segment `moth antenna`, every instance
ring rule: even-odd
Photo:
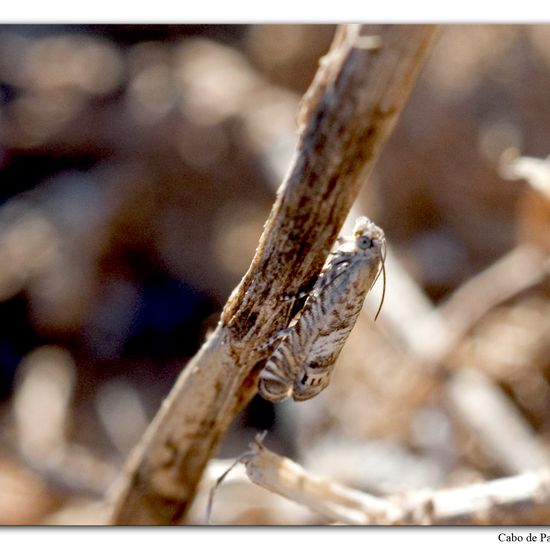
[[[383,271],[381,267],[377,272],[376,276],[371,284],[369,288],[369,291],[372,290],[372,289],[378,280]],[[381,261],[382,264],[385,259],[385,254]]]
[[[383,289],[380,304],[374,319],[376,321],[381,311],[384,302],[386,289],[386,272],[385,268],[386,252],[387,251],[384,240],[383,253],[380,260],[382,265],[381,269],[383,276]]]

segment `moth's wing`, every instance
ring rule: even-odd
[[[304,401],[313,398],[326,388],[330,382],[330,378],[334,365],[334,361],[330,362],[317,362],[309,364],[301,368],[299,376],[295,379],[292,390],[292,396],[295,401]]]
[[[277,402],[283,400],[291,394],[294,381],[299,371],[301,358],[296,356],[296,347],[294,344],[293,332],[291,330],[288,335],[277,348],[267,362],[260,375],[259,386],[258,386],[260,394],[266,399],[272,402]]]
[[[310,295],[310,300],[318,300],[323,292],[334,283],[334,280],[344,273],[349,263],[349,257],[340,254],[329,261],[320,274],[314,287]]]
[[[305,362],[306,364],[315,362],[317,364],[326,364],[333,365],[336,359],[339,355],[347,340],[350,333],[353,328],[354,324],[350,322],[337,328],[319,331],[318,335],[312,345],[308,356]]]
[[[331,374],[333,370],[337,359],[353,327],[352,323],[344,326],[337,330],[329,330],[321,331],[312,345],[309,354],[295,379],[292,393],[295,401],[303,401],[311,398],[317,395],[329,385]]]

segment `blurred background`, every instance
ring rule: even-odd
[[[331,41],[335,27],[320,25],[109,25],[20,26],[0,26],[0,487],[0,524],[97,523],[96,507],[183,367],[217,321],[222,306],[246,270],[295,146],[297,107]],[[269,429],[267,444],[316,472],[378,495],[429,487],[453,486],[507,475],[550,464],[550,307],[547,265],[550,242],[550,124],[550,26],[445,26],[400,120],[355,210],[384,227],[389,243],[387,299],[380,320],[372,323],[379,293],[365,309],[343,353],[329,389],[313,401],[277,405],[255,398],[233,427],[208,471],[188,522],[203,523],[205,491],[227,459],[241,453],[258,430]],[[237,474],[218,490],[215,523],[321,523],[322,518],[253,486]]]

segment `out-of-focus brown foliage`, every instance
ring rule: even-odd
[[[0,518],[3,523],[88,522],[87,499],[97,502],[182,367],[217,318],[218,310],[247,268],[269,208],[294,147],[297,106],[332,38],[333,26],[291,25],[232,27],[135,27],[1,27],[0,36],[0,391],[2,395],[0,475],[5,481]],[[269,428],[268,443],[309,468],[356,487],[379,494],[492,479],[548,461],[550,433],[549,285],[544,281],[500,302],[470,328],[447,352],[432,362],[401,339],[387,316],[374,324],[368,308],[345,346],[329,390],[305,404],[283,403],[275,408],[257,398],[224,443],[221,454],[236,455],[259,428]],[[443,316],[441,327],[453,325],[438,308],[451,294],[519,244],[549,254],[550,213],[549,173],[517,167],[520,156],[544,158],[550,154],[550,26],[446,26],[358,207],[385,229],[391,249],[430,313]],[[219,523],[314,523],[323,519],[295,509],[240,481],[227,484],[217,506]],[[201,524],[205,492],[200,493],[188,521]],[[388,261],[388,295],[397,286]],[[530,451],[531,461],[516,450],[518,440]],[[516,442],[499,436],[511,426]]]

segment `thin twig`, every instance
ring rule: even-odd
[[[243,453],[216,479],[215,483],[209,492],[206,514],[206,523],[210,526],[211,520],[214,497],[219,486],[233,469],[240,463],[245,461],[248,457],[253,455],[255,451],[254,450],[250,450]],[[256,437],[257,444],[261,444],[267,433],[265,430],[264,432]]]
[[[435,367],[441,366],[468,332],[495,307],[512,299],[547,280],[550,274],[548,259],[542,250],[528,245],[519,245],[504,255],[484,270],[469,279],[456,290],[439,306],[435,307],[424,292],[403,267],[390,247],[388,251],[387,268],[391,274],[392,292],[388,295],[382,317],[391,327],[408,351],[425,364]],[[376,298],[372,294],[367,296],[367,301],[372,301]]]
[[[284,327],[291,302],[281,299],[311,288],[366,177],[370,172],[403,107],[436,32],[437,27],[418,25],[389,25],[372,27],[345,26],[340,28],[328,56],[324,61],[307,96],[301,113],[302,127],[297,153],[286,180],[281,187],[249,270],[226,303],[219,325],[198,353],[189,363],[129,460],[119,482],[112,490],[109,522],[119,524],[172,524],[181,522],[191,503],[203,470],[231,422],[256,392],[259,363],[264,357],[256,351],[259,344]],[[364,48],[364,35],[378,35],[378,49]]]
[[[470,279],[456,290],[437,310],[438,314],[447,323],[449,334],[445,346],[440,351],[439,361],[451,351],[467,332],[489,312],[499,305],[515,297],[548,279],[549,273],[548,258],[543,251],[535,247],[527,245],[519,245],[503,256],[486,269]]]
[[[308,507],[315,512],[327,517],[331,521],[354,525],[388,523],[393,516],[397,518],[400,514],[400,510],[388,501],[344,486],[322,477],[313,475],[307,472],[299,465],[288,459],[270,451],[257,439],[251,446],[253,452],[249,453],[243,460],[247,474],[252,482],[264,488]]]
[[[301,504],[326,517],[328,521],[355,525],[377,524],[381,525],[412,524],[498,524],[513,522],[533,523],[550,514],[550,468],[527,472],[516,476],[449,489],[413,491],[405,494],[382,498],[349,488],[336,482],[311,474],[292,461],[268,450],[260,441],[251,445],[254,452],[243,459],[250,480],[261,487]]]

